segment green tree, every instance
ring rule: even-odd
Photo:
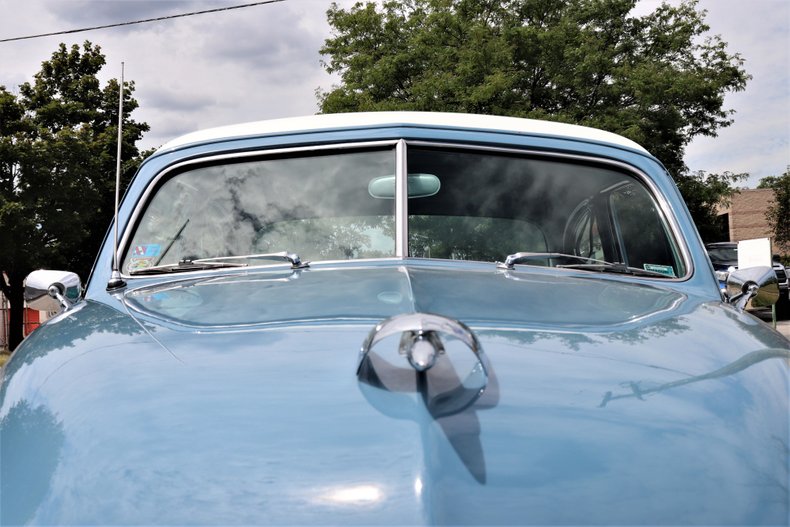
[[[49,60],[43,62],[33,81],[21,84],[18,96],[0,87],[0,270],[4,275],[0,287],[10,303],[9,343],[12,350],[22,340],[23,302],[23,279],[34,269],[44,267],[69,268],[86,279],[113,214],[116,159],[119,85],[117,79],[110,80],[102,89],[97,75],[106,62],[99,46],[86,41],[82,47],[61,44]],[[134,83],[125,83],[122,153],[123,187],[144,157],[135,145],[149,128],[147,124],[136,122],[129,117],[138,105],[132,95]]]
[[[749,173],[741,173],[723,172],[722,174],[708,173],[704,171],[695,171],[687,174],[677,180],[679,190],[684,197],[686,203],[693,216],[701,237],[705,243],[729,240],[728,226],[721,223],[718,212],[721,207],[726,208],[729,204],[732,195],[738,192],[736,184],[748,178]]]
[[[774,190],[774,201],[766,211],[766,216],[773,234],[773,244],[785,255],[790,255],[790,165],[787,169],[781,176],[769,176],[760,180],[757,188],[769,188]]]
[[[580,124],[615,132],[642,144],[665,165],[684,191],[692,214],[704,230],[709,208],[696,209],[696,203],[709,203],[711,190],[696,174],[689,174],[683,160],[686,145],[697,135],[715,136],[718,128],[730,125],[732,112],[723,108],[723,98],[727,92],[744,90],[748,79],[739,53],[731,54],[719,36],[706,34],[709,30],[695,0],[684,1],[676,6],[662,4],[653,12],[640,17],[630,14],[638,0],[401,0],[360,3],[345,11],[333,3],[326,15],[334,32],[321,49],[326,71],[340,75],[340,84],[317,94],[322,113],[386,110],[444,111],[507,115]]]

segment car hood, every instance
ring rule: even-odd
[[[4,374],[2,413],[3,523],[116,523],[549,524],[783,523],[788,515],[787,462],[788,429],[788,341],[757,320],[720,304],[688,297],[668,287],[547,270],[496,271],[482,267],[409,264],[263,272],[176,281],[129,291],[111,305],[88,300],[35,332],[13,357]],[[464,322],[477,335],[489,375],[481,386],[474,374],[478,358],[451,338],[446,339],[446,354],[424,383],[398,352],[398,337],[378,342],[368,366],[359,370],[360,348],[376,322],[409,311],[435,313]]]
[[[132,290],[125,295],[124,302],[132,315],[155,326],[166,326],[172,329],[204,331],[234,329],[377,322],[384,318],[407,312],[437,313],[472,324],[554,329],[576,329],[600,332],[645,323],[645,319],[675,310],[686,297],[675,290],[631,281],[601,280],[601,275],[593,273],[566,273],[539,269],[501,270],[488,266],[439,266],[425,262],[406,265],[319,268],[232,274],[219,277],[178,280]]]

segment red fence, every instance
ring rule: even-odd
[[[3,301],[0,304],[0,349],[8,349],[9,325],[9,319],[10,311],[7,302]],[[40,312],[28,308],[24,310],[23,319],[23,335],[26,337],[41,324],[40,316]]]

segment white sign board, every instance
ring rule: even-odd
[[[771,242],[769,238],[761,238],[759,239],[744,240],[738,242],[738,269],[760,266],[766,266],[771,267],[772,263]]]

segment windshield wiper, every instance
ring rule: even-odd
[[[269,259],[275,260],[280,259],[290,262],[292,269],[301,269],[309,266],[309,262],[303,262],[297,254],[284,251],[283,252],[234,256],[224,256],[194,259],[185,258],[174,264],[168,264],[158,265],[129,272],[130,275],[148,275],[211,269],[223,268],[246,267],[249,263],[234,262],[234,260]]]
[[[579,260],[586,264],[615,265],[602,260],[598,260],[582,256],[556,252],[518,252],[507,256],[504,262],[498,262],[497,267],[511,270],[515,268],[515,264],[531,260],[539,260],[556,259],[558,258]]]
[[[577,264],[559,264],[554,267],[560,268],[577,269],[604,272],[610,272],[640,276],[664,278],[672,278],[670,275],[655,271],[651,271],[636,267],[627,266],[621,263],[614,263],[607,262],[603,263]]]
[[[170,241],[154,263],[154,267],[157,267],[176,241],[177,241],[186,227],[190,220],[188,217],[173,237],[171,237]]]
[[[160,274],[212,269],[218,268],[241,267],[247,266],[249,264],[226,262],[204,262],[199,260],[181,259],[178,263],[158,265],[146,268],[130,271],[129,274],[134,276]]]
[[[602,272],[610,272],[634,275],[667,278],[671,276],[662,273],[629,266],[622,263],[615,263],[582,256],[563,253],[551,252],[519,252],[507,256],[504,262],[497,263],[497,267],[510,270],[515,269],[515,264],[518,263],[531,260],[569,259],[580,260],[580,263],[564,264],[558,264],[553,267],[559,268],[577,269]]]
[[[226,262],[229,260],[250,260],[254,259],[285,260],[291,263],[291,267],[294,269],[304,268],[309,267],[309,262],[303,262],[300,258],[298,254],[285,251],[280,252],[233,256],[224,256],[198,259],[193,261],[196,263],[201,263]],[[242,266],[247,264],[238,264]]]

